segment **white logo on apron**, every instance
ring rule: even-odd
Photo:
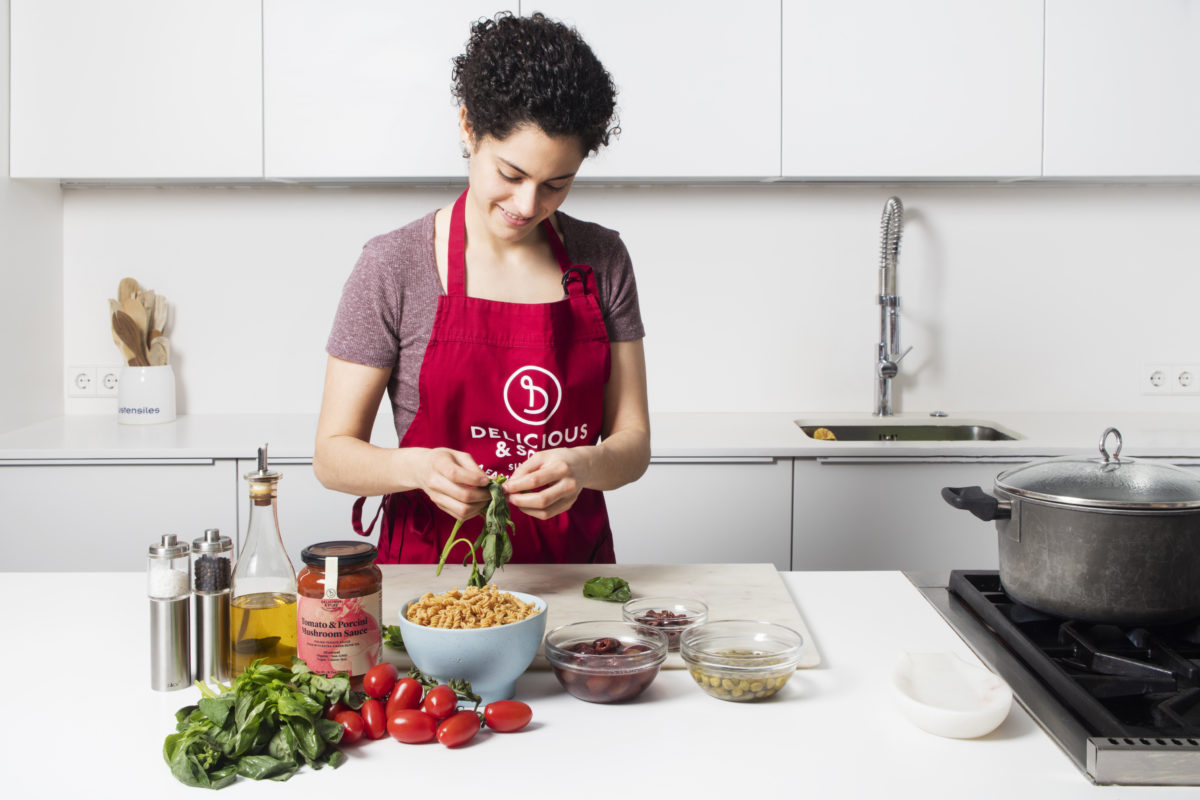
[[[510,414],[520,422],[532,425],[543,425],[551,418],[561,403],[562,395],[561,385],[556,377],[546,369],[537,366],[527,365],[516,370],[506,381],[503,393],[505,404]]]

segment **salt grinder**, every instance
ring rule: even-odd
[[[194,618],[193,661],[193,673],[197,680],[226,682],[232,677],[230,629],[230,598],[233,545],[231,538],[221,535],[219,529],[206,529],[203,536],[192,542],[193,568],[192,614]]]
[[[185,688],[191,684],[189,603],[190,597],[190,579],[189,546],[184,542],[178,542],[175,534],[165,534],[159,542],[150,545],[147,572],[150,607],[150,628],[151,688],[158,691],[167,691]]]

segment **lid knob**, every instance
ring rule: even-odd
[[[1106,463],[1112,460],[1119,460],[1119,456],[1123,443],[1122,437],[1118,429],[1114,427],[1109,427],[1102,434],[1099,445],[1099,450],[1103,458]],[[1106,443],[1110,435],[1115,436],[1116,442],[1115,450],[1110,454],[1106,447]]]

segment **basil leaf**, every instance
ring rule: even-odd
[[[267,755],[247,755],[240,759],[237,765],[237,774],[249,778],[256,780],[268,779],[280,781],[287,780],[298,770],[298,765],[294,762],[280,760]]]
[[[222,695],[216,698],[200,698],[198,709],[218,727],[224,726],[227,718],[234,708],[234,698],[229,695]]]
[[[405,648],[400,627],[397,625],[389,625],[384,627],[383,632],[383,643],[389,647],[400,650],[404,650]]]
[[[585,582],[583,589],[583,595],[589,598],[622,603],[627,602],[631,597],[630,587],[627,581],[618,577],[595,577]]]

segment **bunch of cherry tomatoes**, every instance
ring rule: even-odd
[[[532,718],[531,708],[523,702],[512,700],[495,701],[486,705],[482,713],[472,709],[459,709],[459,695],[450,685],[440,684],[428,689],[414,677],[401,677],[398,667],[390,663],[380,663],[368,670],[363,679],[363,689],[368,697],[357,711],[339,702],[326,711],[325,716],[343,725],[342,744],[351,744],[363,738],[380,739],[389,734],[398,741],[410,744],[426,743],[435,739],[447,747],[461,746],[473,740],[483,725],[496,732],[515,732],[525,727]]]

